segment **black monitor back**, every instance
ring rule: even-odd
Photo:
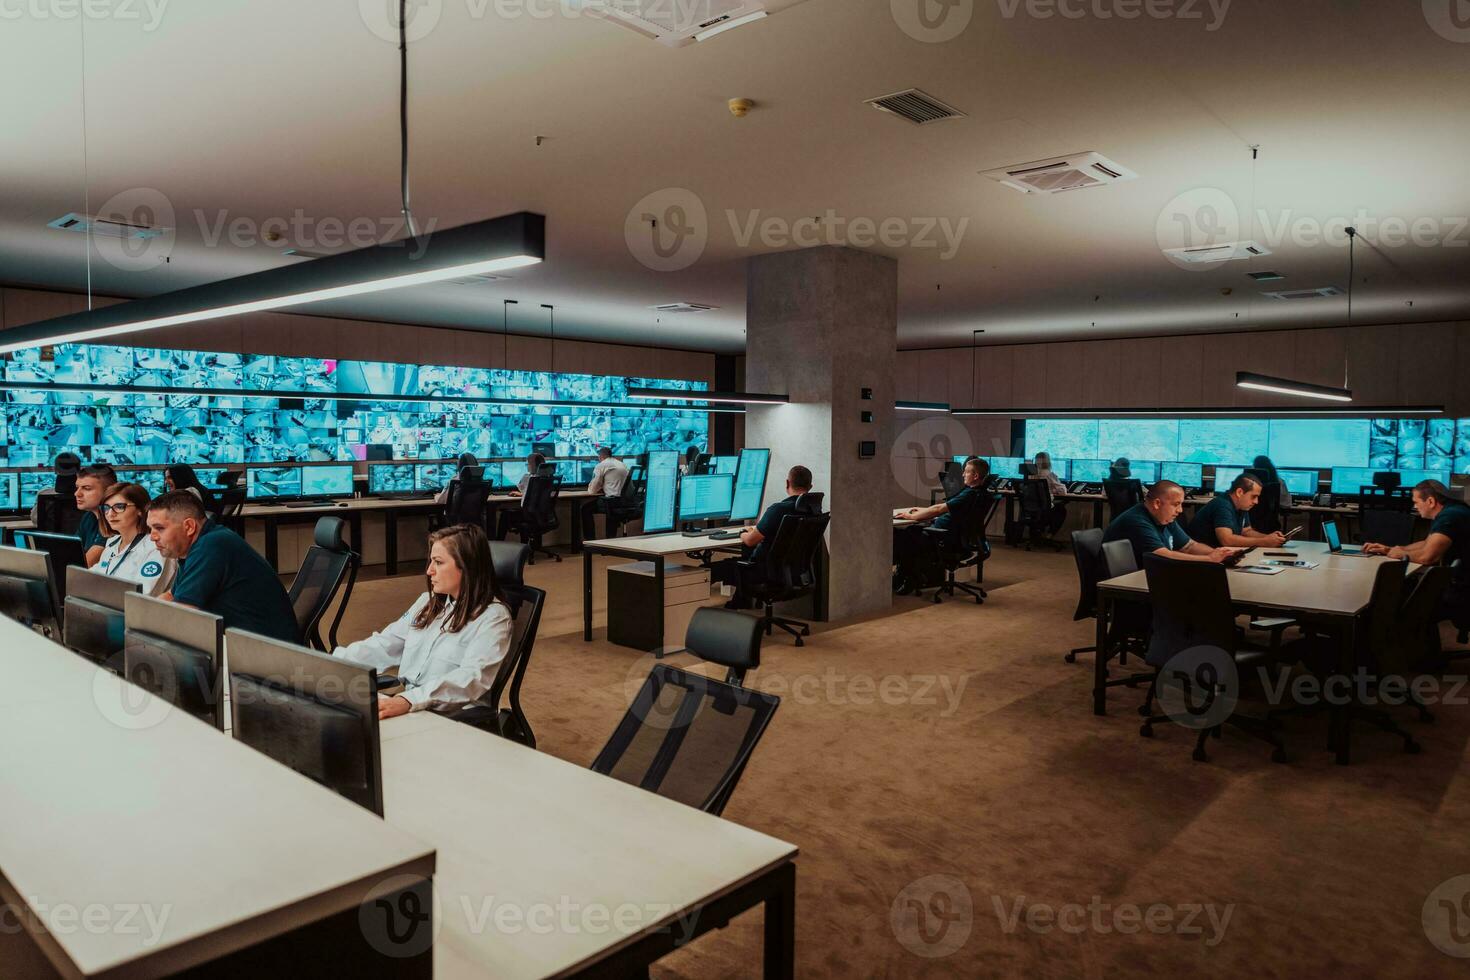
[[[17,541],[35,551],[47,552],[51,557],[51,568],[54,576],[53,580],[58,602],[64,602],[67,592],[66,587],[65,570],[74,566],[86,567],[86,559],[81,540],[74,535],[17,529],[15,533]]]
[[[178,604],[133,593],[125,596],[124,675],[127,680],[221,730],[224,726],[220,677],[223,646],[223,620],[219,616]]]
[[[49,553],[26,549],[0,546],[0,613],[33,628],[53,636],[59,633],[60,615]]]
[[[232,735],[241,741],[381,816],[383,808],[376,674],[374,669],[234,628],[228,632]]]
[[[122,655],[125,644],[125,595],[140,592],[141,586],[128,580],[110,577],[84,568],[73,566],[66,570],[67,595],[64,604],[64,642],[66,646],[116,672],[123,672]]]

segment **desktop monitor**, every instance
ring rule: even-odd
[[[739,461],[739,455],[727,455],[723,456],[714,456],[710,458],[709,472],[733,476],[737,473]]]
[[[770,461],[770,449],[743,449],[739,455],[729,516],[732,521],[751,521],[760,517]]]
[[[1203,477],[1203,466],[1197,463],[1175,462],[1164,462],[1160,469],[1161,479],[1176,483],[1185,488],[1200,488],[1204,486]]]
[[[734,477],[730,475],[707,473],[683,477],[680,483],[679,502],[679,517],[680,521],[722,520],[728,518],[732,509],[734,486]]]
[[[990,463],[992,476],[1003,479],[1013,479],[1017,480],[1022,479],[1021,464],[1031,461],[1016,457],[985,457]]]
[[[1080,459],[1072,459],[1070,470],[1070,480],[1077,482],[1096,484],[1101,484],[1109,478],[1110,468],[1110,462],[1106,460]]]
[[[411,464],[386,464],[380,463],[368,465],[369,491],[373,494],[387,494],[410,493],[415,490],[416,468]]]
[[[124,603],[126,595],[140,592],[141,586],[137,583],[75,566],[66,569],[66,597],[64,601],[64,645],[117,673],[122,673],[122,665],[119,661],[125,645]]]
[[[1318,470],[1279,470],[1279,475],[1283,483],[1293,496],[1313,496],[1318,492],[1319,480]]]
[[[1157,482],[1160,478],[1161,466],[1159,462],[1132,460],[1130,464],[1130,478],[1138,480],[1147,485]]]
[[[353,476],[353,467],[349,464],[303,467],[301,473],[301,496],[307,498],[351,497],[354,491]]]
[[[46,552],[0,546],[0,613],[24,625],[52,636],[57,634],[60,621],[50,555]]]
[[[134,593],[124,596],[124,677],[129,681],[220,730],[224,729],[220,675],[223,647],[223,621],[221,617],[187,606]]]
[[[302,486],[302,467],[296,466],[284,467],[252,467],[247,472],[247,498],[253,500],[280,498],[297,498],[301,496]]]
[[[372,668],[236,629],[228,630],[230,706],[234,738],[381,816],[384,812],[377,700],[377,672]]]
[[[459,467],[457,463],[446,463],[440,464],[430,463],[428,464],[418,464],[413,467],[414,472],[412,489],[421,492],[437,492],[443,489],[458,475]]]
[[[676,450],[650,451],[647,472],[643,530],[648,533],[674,530],[677,498],[678,464],[679,455]]]
[[[80,538],[73,535],[18,529],[12,532],[17,542],[34,551],[44,551],[50,555],[52,572],[56,577],[53,581],[58,602],[64,602],[66,596],[65,569],[75,566],[87,567],[85,554]]]
[[[1215,491],[1219,493],[1227,493],[1232,483],[1245,472],[1246,467],[1224,467],[1216,466],[1214,472],[1214,479],[1213,486]]]
[[[19,509],[20,505],[19,494],[19,473],[0,473],[0,511],[11,511]]]

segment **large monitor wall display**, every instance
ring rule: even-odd
[[[36,383],[37,388],[6,390],[0,426],[7,446],[0,467],[49,466],[59,452],[70,449],[84,459],[132,467],[180,462],[200,464],[343,462],[364,458],[366,445],[391,446],[394,459],[450,460],[467,451],[482,458],[526,456],[536,444],[552,445],[556,456],[592,456],[604,444],[621,454],[708,444],[708,415],[695,411],[531,405],[337,400],[341,394],[426,397],[507,398],[539,401],[626,402],[630,386],[706,390],[706,382],[153,349],[83,343],[17,351],[0,358],[8,384]],[[112,387],[167,387],[178,393],[58,390],[48,386],[89,384]],[[200,389],[283,392],[280,396],[198,394]]]
[[[1027,455],[1046,450],[1054,457],[1097,459],[1122,457],[1238,467],[1264,453],[1280,468],[1323,469],[1339,467],[1450,470],[1457,474],[1470,474],[1470,419],[1343,419],[1175,419],[1025,420],[1023,432]]]

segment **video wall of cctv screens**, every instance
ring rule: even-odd
[[[470,451],[480,458],[525,456],[536,446],[551,446],[555,457],[593,456],[605,444],[619,455],[708,443],[708,415],[696,411],[379,401],[386,396],[494,397],[543,401],[624,402],[629,386],[706,390],[706,382],[173,350],[86,344],[64,344],[0,355],[6,382],[37,384],[37,388],[4,391],[0,419],[4,448],[0,467],[48,467],[57,453],[70,449],[86,462],[105,461],[120,467],[143,467],[178,462],[194,465],[344,462],[365,458],[368,445],[390,446],[396,460],[448,460]],[[52,390],[54,384],[174,388],[178,393]],[[337,400],[343,394],[372,395],[375,401]],[[242,391],[241,395],[197,394],[200,389]],[[283,392],[280,396],[243,395],[247,392]]]
[[[1047,450],[1054,458],[1099,459],[1127,458],[1238,466],[1258,455],[1268,455],[1278,468],[1304,470],[1338,468],[1403,469],[1470,474],[1470,419],[1028,419],[1019,425],[1027,454]]]

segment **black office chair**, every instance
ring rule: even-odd
[[[655,664],[633,703],[592,765],[592,770],[719,816],[723,812],[759,741],[780,703],[780,698],[743,687],[745,672],[759,666],[761,622],[733,611],[704,607],[695,612],[686,637],[686,647],[702,659],[729,669],[726,682],[661,663]]]
[[[337,632],[350,599],[361,562],[360,555],[351,549],[344,539],[346,520],[335,516],[323,516],[315,524],[313,545],[306,552],[288,593],[296,618],[300,641],[317,650],[329,653],[338,646]],[[340,591],[341,600],[324,644],[319,629],[320,621]]]
[[[1064,545],[1050,538],[1049,533],[1053,504],[1049,483],[1046,479],[1032,476],[1022,480],[1018,497],[1020,505],[1020,521],[1022,528],[1028,532],[1025,550],[1030,551],[1034,544],[1046,543],[1060,550]]]
[[[1282,485],[1278,482],[1263,482],[1261,494],[1257,504],[1249,511],[1251,528],[1265,534],[1274,533],[1283,530],[1283,514],[1281,508],[1281,497]]]
[[[222,490],[218,496],[219,508],[217,519],[218,523],[238,533],[243,533],[243,521],[242,512],[246,501],[247,487],[242,485],[233,485]]]
[[[985,529],[998,501],[990,493],[980,492],[970,496],[959,505],[950,507],[951,526],[947,529],[925,528],[921,532],[933,540],[941,563],[945,570],[946,578],[935,590],[932,599],[937,605],[941,600],[941,593],[954,597],[956,589],[974,598],[976,604],[982,604],[989,593],[979,584],[981,577],[980,570],[990,555],[990,547],[985,535]],[[957,569],[976,567],[977,579],[975,584],[956,581]]]
[[[524,571],[530,556],[529,548],[525,544],[517,542],[489,541],[493,569],[497,584],[503,587],[524,585]]]
[[[1097,586],[1103,566],[1102,551],[1104,531],[1101,527],[1071,532],[1079,583],[1079,599],[1073,618],[1074,622],[1097,618]],[[1098,653],[1096,646],[1086,646],[1072,650],[1063,658],[1069,663],[1075,663],[1079,653]]]
[[[1143,559],[1152,610],[1151,635],[1145,659],[1158,673],[1145,700],[1145,708],[1155,700],[1160,682],[1180,683],[1189,714],[1199,722],[1194,751],[1195,761],[1209,761],[1204,749],[1206,739],[1229,725],[1273,746],[1272,762],[1285,762],[1286,754],[1271,713],[1259,718],[1243,716],[1233,703],[1220,710],[1221,698],[1238,698],[1255,669],[1275,665],[1285,654],[1279,645],[1280,631],[1272,632],[1273,646],[1270,650],[1248,644],[1238,635],[1225,567],[1219,564],[1181,561],[1150,554]],[[1210,660],[1195,665],[1194,675],[1171,664],[1176,655],[1201,648],[1216,651],[1221,664]],[[1152,738],[1154,723],[1185,720],[1167,715],[1149,714],[1140,729],[1142,737]]]
[[[772,635],[773,627],[778,627],[794,637],[796,647],[804,646],[803,636],[810,635],[810,625],[801,621],[775,616],[774,604],[810,595],[816,587],[815,556],[830,520],[830,515],[811,516],[789,515],[784,517],[771,541],[767,543],[759,563],[753,560],[739,561],[742,572],[742,588],[763,607],[763,626],[766,636]]]
[[[630,469],[630,476],[625,482],[617,498],[604,498],[605,528],[608,537],[621,537],[626,524],[641,517],[644,510],[644,500],[641,489],[641,482],[634,479]]]
[[[534,564],[536,552],[543,554],[559,563],[563,558],[542,545],[544,535],[559,528],[556,505],[559,495],[560,479],[537,475],[529,480],[522,498],[520,509],[511,516],[511,527],[531,549],[529,563]]]
[[[467,467],[451,480],[442,518],[442,526],[474,525],[486,529],[486,508],[488,499],[493,489],[492,485],[480,478],[479,473],[483,471],[478,467],[471,468]]]
[[[1394,546],[1404,546],[1412,541],[1415,517],[1412,512],[1405,512],[1392,508],[1364,507],[1360,511],[1360,539],[1364,542],[1371,542]]]
[[[824,493],[810,491],[797,497],[796,510],[798,514],[817,516],[823,514]]]
[[[1116,649],[1120,666],[1127,666],[1129,654],[1141,655],[1147,650],[1151,626],[1151,613],[1147,603],[1131,601],[1115,601],[1111,607],[1111,614],[1105,632],[1108,658]],[[1101,566],[1098,582],[1131,574],[1139,570],[1131,544],[1126,539],[1101,544]],[[1137,686],[1145,680],[1151,680],[1156,671],[1131,672],[1121,679],[1107,681],[1105,686]],[[1110,676],[1110,671],[1105,668],[1105,676]],[[1142,714],[1149,714],[1141,709]]]
[[[1397,480],[1399,474],[1375,474],[1375,484],[1360,486],[1357,502],[1361,511],[1375,510],[1412,513],[1412,488],[1401,487],[1396,481],[1391,484],[1381,484],[1376,481],[1379,476],[1392,476]]]
[[[938,476],[941,487],[946,498],[953,497],[963,490],[964,486],[963,479],[963,464],[951,461],[946,463]]]
[[[1143,498],[1142,482],[1137,479],[1109,479],[1104,481],[1103,488],[1110,511],[1111,517],[1115,519],[1118,515],[1138,504]]]
[[[1441,646],[1438,618],[1443,595],[1451,587],[1454,572],[1445,566],[1424,568],[1401,608],[1393,640],[1401,646],[1395,653],[1396,666],[1411,664],[1415,673],[1441,672],[1466,654],[1462,651],[1451,651],[1447,656]],[[1409,698],[1418,708],[1421,720],[1433,721],[1434,717],[1424,702],[1415,695],[1411,684]]]
[[[506,656],[501,662],[490,687],[475,703],[449,715],[454,719],[535,749],[536,739],[520,702],[520,690],[533,651],[547,592],[510,580],[516,565],[524,567],[528,550],[524,544],[509,545],[519,551],[519,556],[504,553],[491,556],[497,565],[497,581],[511,609],[513,624],[511,640]],[[501,707],[502,698],[506,696],[508,687],[508,707]],[[503,561],[507,565],[504,576],[499,566]],[[506,548],[506,542],[492,542]]]
[[[82,516],[75,503],[73,478],[73,489],[65,493],[39,494],[36,499],[37,529],[48,533],[74,535],[78,528]],[[63,480],[58,477],[58,488]]]

